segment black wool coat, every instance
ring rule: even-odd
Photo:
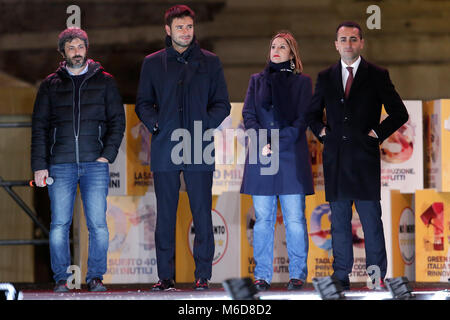
[[[214,139],[209,135],[204,135],[206,130],[217,128],[230,112],[231,106],[229,102],[228,93],[221,62],[215,54],[200,48],[195,39],[187,51],[181,54],[175,51],[171,45],[171,38],[166,37],[166,48],[145,57],[141,71],[135,110],[138,117],[152,133],[157,122],[159,128],[157,134],[152,134],[151,147],[151,171],[172,171],[176,170],[199,171],[215,171],[214,157],[204,157],[203,152],[214,156]],[[183,129],[189,134],[190,142],[176,135],[177,129]],[[173,150],[177,156],[182,155],[186,157],[179,163],[173,159]],[[180,145],[184,140],[183,149],[181,152]]]
[[[352,200],[379,200],[381,184],[380,170],[380,154],[379,145],[408,120],[408,113],[400,97],[390,79],[388,71],[368,62],[362,58],[358,68],[347,101],[344,97],[341,68],[341,61],[319,73],[307,117],[309,125],[314,133],[324,145],[323,154],[323,163],[326,197],[327,201]],[[383,104],[388,116],[380,123]],[[374,138],[368,135],[373,128],[379,138]],[[319,134],[324,126],[326,130],[326,135],[320,139]],[[326,121],[324,121],[324,108],[326,112]]]

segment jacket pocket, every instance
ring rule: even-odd
[[[98,140],[101,146],[101,148],[102,150],[104,146],[101,138],[101,131],[102,129],[100,124],[98,127]]]
[[[56,142],[56,133],[57,129],[55,126],[53,134],[53,142],[50,149],[50,155],[53,155],[53,149]]]

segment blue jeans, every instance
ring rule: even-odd
[[[55,281],[65,280],[72,274],[65,272],[71,263],[69,236],[73,213],[74,203],[77,191],[77,185],[79,184],[89,235],[88,268],[86,278],[87,283],[94,278],[103,279],[103,275],[107,269],[107,255],[109,240],[109,234],[106,221],[107,198],[109,179],[109,167],[107,163],[99,162],[83,162],[78,164],[70,163],[50,165],[49,176],[53,177],[54,183],[48,187],[51,206],[50,247],[51,265]]]
[[[307,258],[309,245],[307,231],[307,226],[304,212],[305,210],[305,195],[301,194],[293,194],[289,195],[279,195],[286,233],[287,250],[289,261],[289,279],[300,279],[305,281],[307,277]],[[270,284],[272,279],[273,271],[273,256],[274,234],[277,210],[277,196],[257,196],[253,195],[252,197],[255,210],[256,221],[254,227],[253,247],[254,251],[255,266],[254,275],[255,279],[264,280]]]

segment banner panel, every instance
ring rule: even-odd
[[[423,165],[422,110],[422,101],[403,101],[408,111],[409,117],[408,121],[381,144],[381,184],[383,188],[393,189],[397,189],[404,193],[413,193],[419,189],[423,189]],[[382,119],[386,117],[387,113],[383,113]]]
[[[415,203],[416,209],[415,221],[416,231],[415,243],[416,249],[416,281],[421,282],[447,282],[450,277],[450,252],[449,248],[450,240],[450,193],[441,193],[433,189],[417,190]]]
[[[391,259],[388,260],[388,265],[391,264],[393,272],[391,277],[399,277],[406,276],[411,281],[415,281],[415,211],[414,194],[404,194],[397,190],[391,190],[391,213],[392,229],[391,238],[392,249]]]
[[[227,279],[241,276],[240,275],[240,221],[239,217],[240,207],[240,194],[235,192],[225,192],[218,196],[213,196],[213,203],[211,211],[215,244],[211,282],[220,283]],[[180,197],[177,215],[176,238],[176,282],[194,282],[194,277],[195,265],[193,257],[193,246],[195,234],[195,228],[192,218],[192,214],[190,210],[188,197],[186,192],[180,192]]]
[[[242,113],[243,103],[231,103],[231,111],[229,115],[214,132],[215,154],[215,170],[213,178],[213,194],[218,195],[224,192],[239,192],[243,175],[245,160],[245,132],[243,122]]]
[[[154,193],[149,192],[141,197],[108,197],[107,221],[110,237],[108,253],[108,268],[104,278],[104,283],[153,283],[158,281],[154,235],[156,223],[156,198]]]
[[[135,112],[134,105],[126,105],[126,130],[127,152],[127,189],[128,195],[138,196],[143,195],[148,191],[154,191],[153,184],[153,177],[150,168],[150,153],[151,135],[146,127],[138,118]]]
[[[423,101],[424,127],[425,169],[425,187],[430,188],[435,188],[440,192],[450,192],[450,99],[443,100]]]
[[[112,164],[109,164],[110,180],[109,186],[108,195],[113,196],[122,196],[127,195],[127,138],[125,133],[115,160]],[[129,105],[124,105],[125,114]]]

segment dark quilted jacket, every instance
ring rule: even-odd
[[[94,161],[100,157],[105,157],[111,164],[115,159],[122,140],[125,127],[125,116],[121,97],[112,75],[108,74],[99,63],[89,60],[88,71],[80,88],[79,101],[80,111],[77,118],[74,114],[74,84],[63,63],[55,72],[47,77],[41,84],[35,101],[32,124],[31,166],[33,171],[48,169],[50,164],[82,162]],[[75,130],[75,121],[78,121],[78,131]]]

